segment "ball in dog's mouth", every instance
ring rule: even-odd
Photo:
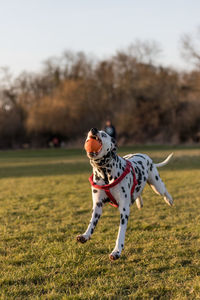
[[[84,147],[87,153],[90,157],[94,157],[98,155],[102,148],[102,143],[100,139],[96,136],[90,136],[88,140],[85,143]]]

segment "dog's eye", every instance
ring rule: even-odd
[[[107,135],[105,133],[101,133],[102,138],[103,137],[107,137]]]

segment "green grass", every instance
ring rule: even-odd
[[[103,215],[91,240],[84,244],[77,243],[75,237],[80,233],[84,232],[90,219],[92,204],[88,177],[91,172],[91,168],[83,150],[66,150],[14,151],[0,152],[0,290],[0,299],[182,299],[200,299],[200,151],[198,147],[192,148],[177,147],[173,149],[169,147],[157,147],[149,146],[144,148],[140,147],[134,148],[128,147],[121,149],[121,154],[141,151],[147,153],[156,161],[164,159],[169,152],[174,151],[175,156],[168,166],[160,169],[160,173],[175,201],[175,206],[171,208],[167,206],[162,198],[156,195],[147,186],[143,194],[144,207],[140,212],[134,204],[131,208],[131,214],[126,235],[125,249],[120,259],[114,262],[109,262],[108,255],[114,247],[119,223],[119,211],[109,205],[105,205]]]

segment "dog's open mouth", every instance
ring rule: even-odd
[[[88,156],[93,157],[97,156],[100,152],[102,149],[102,142],[100,138],[98,136],[94,135],[90,135],[88,140],[85,142],[85,146],[84,147],[88,155]]]

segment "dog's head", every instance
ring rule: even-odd
[[[87,153],[87,156],[92,160],[98,161],[107,156],[107,157],[111,155],[111,153],[116,151],[116,141],[105,132],[104,131],[100,131],[96,128],[92,128],[88,133],[85,143],[84,147]]]

